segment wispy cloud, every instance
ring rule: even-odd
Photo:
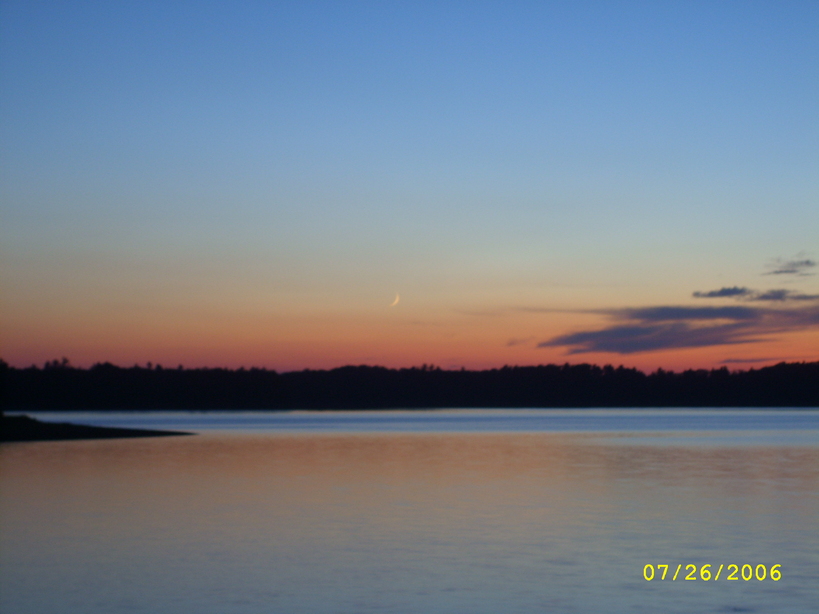
[[[754,296],[749,300],[764,301],[806,301],[819,300],[819,295],[815,294],[814,295],[804,294],[793,291],[781,289],[772,289]]]
[[[775,334],[802,330],[819,325],[819,294],[806,294],[794,290],[776,289],[761,291],[742,286],[727,286],[714,290],[693,292],[692,297],[699,299],[732,299],[745,304],[721,306],[656,306],[592,311],[606,316],[613,321],[611,325],[597,330],[588,330],[557,336],[537,344],[537,347],[566,347],[569,354],[592,352],[611,352],[625,354],[675,348],[701,347],[753,343]],[[789,260],[776,259],[772,262],[770,274],[811,275],[806,272],[817,264],[802,252]],[[769,303],[766,305],[751,305],[747,303]]]
[[[768,335],[819,326],[819,305],[810,305],[805,307],[786,309],[759,308],[742,306],[730,307],[704,307],[667,306],[632,309],[610,310],[607,314],[618,323],[600,330],[584,331],[558,336],[540,343],[537,347],[566,346],[569,354],[593,352],[609,352],[625,354],[675,348],[701,347],[750,343],[759,341]]]
[[[753,291],[745,287],[739,287],[736,286],[732,287],[725,287],[715,290],[704,292],[695,291],[692,295],[696,298],[712,298],[735,297],[742,297],[753,293]]]
[[[789,260],[784,260],[780,258],[774,259],[769,266],[773,269],[764,274],[768,275],[786,275],[788,274],[801,276],[812,275],[808,270],[816,266],[816,262],[799,254],[796,258]]]
[[[765,291],[758,291],[743,287],[724,288],[718,290],[714,290],[706,292],[695,292],[691,295],[695,298],[732,298],[740,300],[755,301],[796,301],[819,300],[819,294],[804,294],[792,290],[780,289],[773,289]]]
[[[635,320],[646,322],[660,322],[698,320],[747,320],[759,318],[760,310],[752,307],[738,306],[712,307],[664,306],[637,308],[615,310],[609,310],[609,314],[622,319]]]

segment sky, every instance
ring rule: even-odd
[[[819,361],[819,2],[799,2],[207,2],[47,2],[0,1],[0,358],[18,368],[64,357],[82,368],[100,362],[292,370],[360,364],[406,367],[433,364],[448,369],[587,362],[645,369],[752,368],[783,361]]]

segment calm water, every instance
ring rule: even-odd
[[[291,613],[714,612],[816,612],[819,601],[819,411],[490,410],[486,411],[370,412],[40,414],[40,418],[97,424],[196,430],[196,437],[1,444],[0,452],[0,610],[4,613]],[[720,564],[781,565],[782,580],[725,581],[685,581],[685,564],[708,564],[714,574]],[[667,580],[645,581],[642,572],[648,563],[672,565]],[[679,563],[684,568],[675,582],[670,578]]]

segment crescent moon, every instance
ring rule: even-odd
[[[391,304],[390,307],[394,307],[395,306],[399,303],[400,297],[400,296],[397,292],[394,300]]]

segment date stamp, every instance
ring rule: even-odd
[[[716,570],[717,564],[705,564],[701,565],[680,563],[674,568],[673,564],[645,564],[643,571],[643,576],[646,581],[662,580],[705,581],[717,581],[721,580],[734,581],[760,581],[771,580],[776,582],[782,579],[781,563],[773,565],[769,568],[764,564],[753,565],[749,564],[720,564]]]

